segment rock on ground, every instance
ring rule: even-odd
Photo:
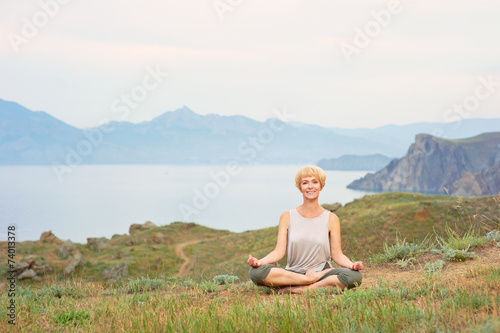
[[[90,249],[94,250],[99,251],[111,245],[109,239],[105,238],[106,237],[102,237],[100,238],[87,238],[87,245]]]
[[[77,267],[79,267],[85,263],[85,260],[82,254],[79,250],[75,250],[71,261],[65,269],[64,274],[66,275],[70,275],[74,273]]]
[[[54,244],[59,244],[57,245],[63,244],[62,240],[61,240],[54,235],[50,229],[49,231],[45,232],[42,233],[40,237],[40,241],[49,243]]]
[[[132,234],[136,232],[145,230],[151,228],[157,227],[155,224],[149,221],[148,221],[143,224],[132,224],[129,228],[129,234]]]
[[[64,259],[65,259],[69,258],[72,254],[75,249],[76,251],[76,247],[70,240],[66,240],[62,246],[58,249],[58,254],[59,258]]]
[[[124,277],[128,276],[128,268],[127,264],[123,263],[118,263],[108,267],[102,271],[102,276],[106,281],[110,282],[114,282]]]
[[[28,269],[24,271],[16,278],[19,280],[27,279],[31,279],[35,277],[38,274],[32,269]]]
[[[164,235],[160,232],[156,232],[153,236],[152,238],[153,242],[159,244],[164,243],[166,239]]]
[[[29,255],[22,261],[18,261],[15,265],[13,269],[16,275],[19,280],[36,278],[36,276],[45,274],[53,271],[51,267],[46,263],[42,261],[38,262],[35,255]]]

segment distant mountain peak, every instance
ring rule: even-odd
[[[189,106],[183,105],[182,107],[177,109],[171,112],[177,112],[191,114],[195,114],[195,112],[188,107]]]
[[[204,116],[198,114],[193,111],[188,107],[184,105],[183,107],[176,109],[172,111],[168,111],[158,116],[150,121],[154,123],[162,122],[169,126],[173,122],[177,122],[185,120],[186,121],[192,121],[197,118],[199,119]]]
[[[426,140],[423,135],[421,141],[427,143],[429,148],[438,147],[445,143],[456,145],[455,141],[467,144],[483,140],[479,146],[468,145],[476,171],[482,160],[480,155],[487,145],[497,150],[500,143],[490,134],[487,141],[471,136],[500,129],[500,118],[484,120],[464,119],[457,130],[455,125],[436,123],[423,127],[414,127],[410,125],[388,129],[368,131],[355,129],[345,130],[333,130],[317,125],[292,122],[283,123],[271,118],[261,122],[243,115],[198,114],[186,105],[164,113],[151,120],[135,123],[114,120],[104,127],[82,129],[71,126],[43,111],[34,112],[16,103],[0,99],[0,165],[12,165],[33,164],[50,165],[54,162],[65,164],[74,163],[73,155],[78,153],[82,164],[222,164],[235,159],[244,163],[309,164],[326,157],[332,158],[347,154],[364,155],[379,153],[389,156],[403,156],[410,144],[414,143],[416,133],[443,133],[442,139]],[[470,176],[487,178],[496,170]],[[429,152],[423,144],[416,152]],[[472,135],[454,136],[454,132],[467,133]],[[82,149],[92,146],[92,153]],[[360,162],[354,162],[358,167]]]

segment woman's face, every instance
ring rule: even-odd
[[[301,179],[301,191],[304,197],[305,198],[310,199],[314,199],[318,197],[321,190],[322,190],[320,181],[315,177],[313,176],[308,176],[310,177],[305,177]]]

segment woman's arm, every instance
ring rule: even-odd
[[[247,261],[248,264],[253,267],[258,267],[264,264],[269,264],[274,263],[282,259],[286,252],[288,232],[289,220],[289,211],[285,211],[280,217],[276,248],[260,260],[250,255]]]
[[[340,222],[338,217],[333,213],[331,213],[329,221],[329,230],[330,240],[331,254],[332,258],[336,263],[342,267],[348,268],[352,270],[363,270],[363,265],[361,261],[358,261],[353,263],[348,257],[343,254],[341,247],[341,241]]]

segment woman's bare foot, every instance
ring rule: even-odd
[[[322,276],[321,272],[317,272],[311,269],[309,269],[305,272],[305,276],[306,276],[310,278],[310,282],[311,284],[315,282]]]
[[[326,272],[325,271],[317,272],[311,269],[310,269],[305,272],[305,276],[309,277],[310,279],[310,284],[317,282]]]
[[[316,282],[322,277],[329,271],[333,269],[334,268],[329,268],[322,271],[318,272],[317,272],[311,269],[307,270],[305,274],[306,276],[310,277],[312,281],[311,284]]]

